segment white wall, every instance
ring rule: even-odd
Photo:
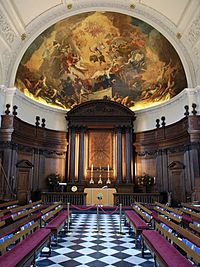
[[[191,115],[192,107],[192,103],[198,104],[197,105],[197,110],[199,115],[200,109],[199,105],[200,101],[200,86],[199,86],[195,88],[188,88],[184,89],[181,93],[170,100],[164,103],[157,106],[145,109],[135,112],[137,117],[135,122],[134,125],[135,132],[139,132],[154,129],[156,126],[156,119],[161,119],[162,116],[165,116],[166,120],[166,125],[168,125],[176,122],[183,118],[184,116],[185,111],[184,106],[187,105],[189,106],[189,111]]]
[[[46,106],[32,100],[27,97],[21,92],[15,88],[10,88],[0,87],[0,114],[4,114],[5,106],[8,102],[11,106],[16,105],[18,106],[18,117],[24,121],[34,125],[36,116],[40,116],[41,119],[44,118],[46,119],[46,128],[57,130],[65,131],[67,128],[67,123],[65,118],[66,114],[66,111]],[[192,103],[196,103],[197,107],[198,115],[200,112],[199,104],[200,102],[200,86],[199,86],[195,88],[187,88],[178,95],[172,99],[160,105],[135,112],[136,116],[136,121],[134,122],[134,126],[135,132],[139,132],[154,129],[156,124],[156,119],[160,119],[162,116],[166,116],[166,124],[168,125],[176,122],[184,117],[184,113],[185,111],[184,106],[189,104],[189,110],[191,114],[192,108]]]

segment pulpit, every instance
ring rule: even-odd
[[[116,193],[116,189],[114,188],[85,188],[84,191],[84,193],[87,193],[86,200],[86,205],[93,205],[98,204],[108,206],[113,206],[114,204],[114,195],[112,194]],[[98,199],[98,196],[102,196],[102,199]]]

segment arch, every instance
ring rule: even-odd
[[[133,11],[128,4],[120,4],[114,0],[105,3],[104,1],[92,2],[88,1],[84,3],[85,4],[77,2],[75,8],[70,9],[66,13],[66,8],[63,4],[63,7],[55,7],[38,17],[28,26],[27,31],[29,32],[29,36],[31,36],[26,43],[23,43],[14,49],[15,50],[13,59],[10,65],[12,67],[8,73],[7,79],[9,86],[13,86],[16,73],[19,63],[23,55],[26,50],[36,37],[46,29],[55,23],[65,18],[70,17],[74,15],[83,13],[91,11],[111,11],[129,15],[140,19],[146,22],[152,26],[164,35],[173,46],[177,52],[181,60],[187,77],[188,87],[192,87],[196,86],[196,82],[194,68],[190,57],[188,52],[182,42],[176,38],[176,29],[174,25],[165,17],[159,13],[152,9],[138,3]]]

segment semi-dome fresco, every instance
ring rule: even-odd
[[[179,57],[174,48],[164,36],[154,28],[143,21],[130,16],[113,12],[91,12],[73,16],[56,23],[39,35],[29,47],[25,53],[19,65],[16,76],[15,85],[28,96],[38,101],[48,105],[53,105],[59,108],[69,109],[85,101],[96,99],[109,99],[124,104],[132,109],[136,110],[158,104],[170,99],[182,91],[187,85],[185,73]]]

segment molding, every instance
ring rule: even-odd
[[[1,34],[7,42],[7,43],[11,45],[14,41],[16,37],[16,35],[3,13],[1,9],[0,12],[0,30]]]
[[[191,46],[195,46],[194,45],[200,37],[200,9],[198,9],[197,14],[198,15],[194,16],[194,20],[192,22],[191,26],[189,27],[187,35],[188,39],[189,42]]]

